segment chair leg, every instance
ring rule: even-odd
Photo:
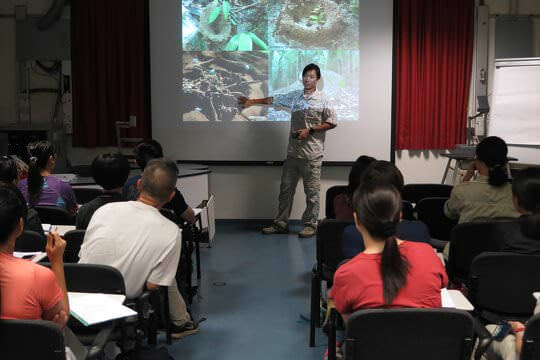
[[[310,333],[309,346],[314,348],[315,344],[315,329],[320,326],[320,296],[321,286],[320,279],[317,274],[313,271],[312,276],[311,293],[310,326]]]
[[[328,331],[329,329],[328,340],[328,360],[336,360],[336,328],[337,314],[335,309],[331,309],[330,311],[329,324]]]

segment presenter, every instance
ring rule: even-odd
[[[278,214],[272,225],[262,229],[263,234],[289,233],[288,222],[293,202],[294,195],[299,178],[302,177],[306,199],[306,208],[302,216],[304,228],[298,235],[302,237],[311,237],[315,235],[316,231],[320,202],[320,185],[321,169],[326,131],[334,128],[337,124],[335,111],[326,95],[317,90],[317,83],[321,77],[320,68],[314,64],[309,64],[303,69],[302,78],[304,89],[273,97],[258,99],[250,99],[242,96],[238,98],[239,104],[245,107],[257,104],[271,105],[289,108],[291,112],[291,127],[287,152],[287,157],[283,165],[280,189]]]

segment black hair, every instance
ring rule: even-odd
[[[128,159],[123,155],[119,153],[107,153],[98,156],[94,159],[91,165],[92,175],[97,184],[101,186],[106,190],[110,190],[121,187],[124,185],[129,175],[130,167]]]
[[[150,160],[144,169],[142,176],[142,190],[154,198],[160,201],[168,201],[171,192],[176,189],[176,185],[178,170],[176,163],[171,160],[161,158]]]
[[[21,218],[25,221],[27,214],[27,209],[25,200],[19,189],[11,183],[0,182],[0,244],[6,244],[10,234],[13,232]]]
[[[0,181],[9,183],[13,183],[18,177],[18,171],[16,161],[12,158],[8,156],[0,156]]]
[[[29,144],[27,148],[30,156],[30,164],[28,174],[28,194],[29,202],[32,206],[38,203],[41,193],[44,180],[40,172],[45,169],[50,158],[55,156],[55,152],[51,143],[47,141],[38,141]]]
[[[136,162],[141,170],[144,170],[147,164],[150,160],[163,157],[163,150],[161,145],[158,141],[151,139],[144,140],[136,146],[135,151]]]
[[[386,183],[363,183],[355,192],[353,198],[353,207],[359,223],[363,225],[372,237],[377,241],[384,241],[385,245],[381,257],[381,263],[380,268],[383,286],[383,296],[385,304],[390,305],[400,290],[406,283],[407,274],[409,270],[409,263],[400,253],[395,236],[400,219],[401,207],[401,197],[399,192],[393,185]]]
[[[485,163],[489,170],[488,179],[488,183],[493,186],[497,187],[505,185],[508,181],[508,177],[506,173],[505,166],[507,162],[508,147],[504,140],[495,136],[491,136],[483,139],[476,147],[476,155],[477,159]]]
[[[363,174],[364,176],[365,171],[372,162],[375,161],[375,158],[366,155],[362,155],[356,160],[351,169],[349,173],[347,190],[346,193],[351,200],[354,192],[360,184]]]
[[[522,209],[530,213],[531,214],[520,218],[520,225],[522,233],[528,237],[540,240],[540,168],[528,168],[518,172],[514,177],[512,183],[512,191],[517,201],[517,205]]]
[[[390,162],[382,160],[376,160],[371,163],[367,168],[364,173],[364,175],[361,179],[362,183],[368,183],[389,184],[393,186],[400,192],[402,191],[404,184],[404,180],[403,176],[401,172],[395,165]]]
[[[303,70],[302,73],[302,77],[304,77],[307,72],[313,70],[315,70],[317,78],[318,79],[322,78],[321,77],[321,72],[319,66],[315,64],[311,63],[307,65],[306,65]]]

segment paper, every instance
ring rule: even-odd
[[[81,293],[69,292],[68,294],[70,310],[71,315],[78,319],[83,325],[88,326],[116,319],[132,316],[137,316],[136,312],[122,304],[125,299],[125,295],[111,294],[89,293]]]
[[[448,291],[448,289],[444,288],[442,289],[441,290],[441,299],[442,307],[449,308],[456,308],[456,306]]]
[[[204,210],[199,208],[195,208],[193,209],[194,211],[194,215],[197,216]]]
[[[44,252],[13,252],[13,256],[19,258],[31,261],[35,263],[36,263],[47,257],[47,254]]]

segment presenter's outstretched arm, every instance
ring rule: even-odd
[[[241,106],[245,108],[250,106],[253,105],[271,105],[273,102],[273,97],[269,97],[256,99],[251,99],[243,96],[239,96],[238,98],[238,102]]]

